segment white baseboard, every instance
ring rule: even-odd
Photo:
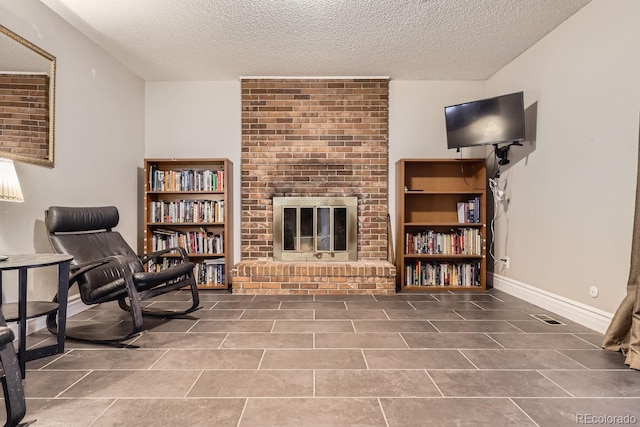
[[[601,333],[605,333],[611,321],[613,314],[569,299],[498,274],[492,273],[493,287],[504,292],[571,320],[596,331]]]
[[[79,313],[85,310],[89,307],[82,303],[80,296],[77,295],[70,298],[68,302],[67,309],[67,318],[74,315]],[[35,318],[27,320],[27,336],[35,332],[46,328],[46,316],[45,316]],[[7,325],[12,329],[17,340],[19,334],[18,328],[16,322],[12,322]]]

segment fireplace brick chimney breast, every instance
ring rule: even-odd
[[[388,263],[387,215],[388,205],[388,79],[382,78],[288,79],[242,79],[242,144],[241,167],[242,213],[241,261],[233,270],[233,293],[395,293],[395,267]],[[306,269],[303,262],[289,267],[273,260],[272,200],[274,196],[358,197],[358,261],[328,267],[321,278],[299,274]],[[283,277],[281,271],[293,272],[299,280],[292,284],[290,275]],[[358,262],[367,262],[367,268],[359,268]]]

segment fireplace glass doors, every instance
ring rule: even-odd
[[[274,261],[357,261],[357,197],[273,197],[274,235]]]

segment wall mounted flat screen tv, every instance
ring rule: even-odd
[[[448,148],[459,148],[483,145],[521,142],[525,140],[525,131],[523,91],[504,95],[445,107],[445,114],[447,141]]]

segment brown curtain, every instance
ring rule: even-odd
[[[627,286],[627,294],[617,310],[605,334],[602,346],[606,349],[614,351],[621,351],[626,354],[626,363],[631,368],[640,370],[640,252],[640,172],[637,176],[634,219],[632,241],[630,271]],[[640,150],[639,148],[638,168],[640,171]],[[640,145],[640,134],[639,136],[639,147]]]

